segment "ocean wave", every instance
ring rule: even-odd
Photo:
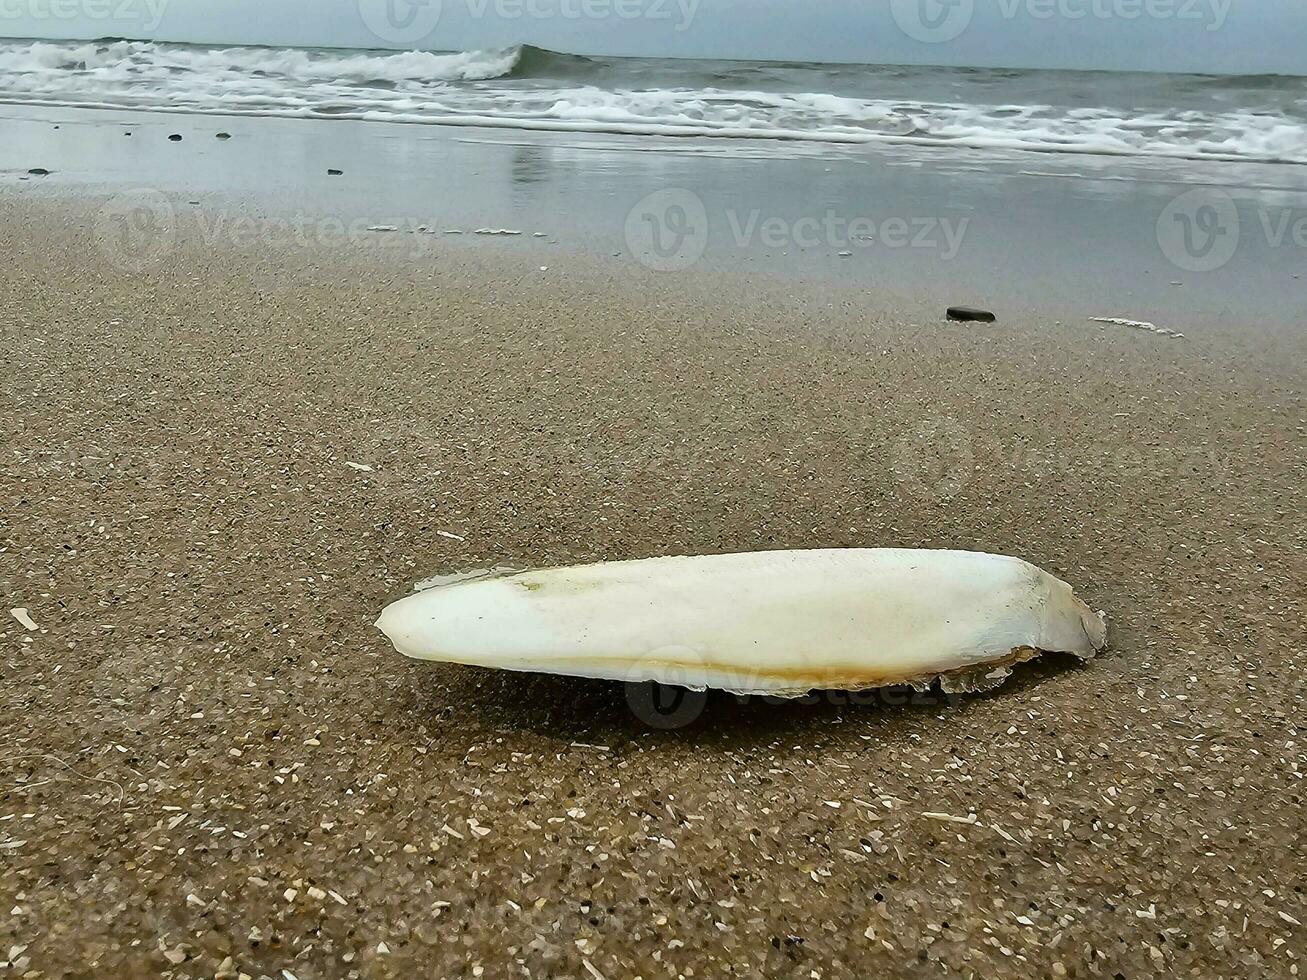
[[[516,69],[523,53],[523,45],[503,49],[444,54],[421,51],[393,52],[351,52],[329,49],[242,47],[217,48],[123,40],[105,42],[37,42],[26,45],[0,44],[0,84],[6,89],[24,75],[35,90],[56,90],[63,81],[96,81],[111,87],[117,84],[159,82],[173,78],[183,90],[187,80],[206,85],[216,81],[265,76],[300,82],[446,82],[490,79],[509,75]]]
[[[1307,97],[1296,79],[1269,89],[1276,99],[1255,109],[1231,108],[1253,99],[1228,80],[1224,89],[1190,79],[1119,82],[1106,75],[1062,88],[1131,96],[1129,108],[1087,103],[1082,95],[1057,101],[1053,73],[889,69],[592,59],[525,46],[455,53],[249,47],[215,47],[115,40],[96,42],[0,42],[0,101],[180,111],[339,118],[657,136],[821,141],[846,144],[887,142],[1036,151],[1307,164]],[[1264,91],[1270,83],[1258,78],[1248,92]],[[813,91],[814,82],[844,91]],[[950,99],[928,99],[931,88]]]

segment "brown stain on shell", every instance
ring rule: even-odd
[[[684,673],[687,685],[700,685],[692,677],[711,671],[740,676],[739,689],[776,693],[805,693],[811,690],[861,690],[891,686],[928,687],[937,681],[953,691],[982,690],[996,686],[1006,677],[1006,673],[991,681],[987,675],[1033,659],[1046,652],[1029,645],[1011,649],[1007,654],[950,669],[910,673],[887,671],[869,672],[865,665],[808,667],[802,666],[771,668],[751,674],[740,666],[670,657],[590,657],[573,660],[559,660],[526,668],[507,667],[503,664],[479,662],[458,658],[429,658],[450,663],[542,673],[566,673],[568,668],[627,665],[642,668],[641,675],[653,667],[665,674]]]

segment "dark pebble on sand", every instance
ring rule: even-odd
[[[338,176],[343,175],[343,171],[336,169],[328,169],[327,174],[331,176]]]
[[[992,312],[975,308],[960,306],[948,308],[946,312],[948,319],[963,322],[975,322],[992,323],[997,319]]]
[[[33,168],[28,171],[29,175],[42,176],[48,175],[52,172],[44,168]]]
[[[227,140],[231,138],[231,134],[224,132],[220,132],[216,134],[216,138],[220,140]]]
[[[183,137],[179,134],[172,134],[167,138],[171,141],[175,142],[182,141]]]

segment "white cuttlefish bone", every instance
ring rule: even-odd
[[[1106,646],[1106,624],[1060,580],[1021,559],[973,552],[896,549],[846,549],[659,558],[497,574],[426,589],[387,606],[377,624],[401,653],[413,658],[504,669],[797,697],[815,689],[857,689],[904,684],[927,685],[939,677],[947,690],[979,690],[1001,684],[1013,665],[1048,651],[1089,659]]]

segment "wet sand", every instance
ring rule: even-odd
[[[1,203],[0,438],[0,645],[0,956],[13,976],[447,977],[1293,976],[1307,947],[1302,806],[1304,687],[1304,334],[1243,323],[1187,329],[1184,341],[1093,323],[1005,315],[996,325],[948,324],[924,309],[887,308],[866,291],[704,271],[664,276],[617,261],[498,244],[422,250],[199,242],[181,220],[173,244],[138,273],[110,262],[93,229],[102,203],[9,199]],[[688,728],[651,730],[616,685],[404,662],[371,626],[379,610],[425,576],[462,569],[777,547],[947,546],[1019,554],[1067,580],[1110,620],[1110,651],[1086,666],[1047,657],[987,696],[827,696],[787,706],[714,695]],[[7,611],[25,607],[34,632]]]
[[[199,235],[229,241],[249,214],[287,222],[270,236],[288,242],[327,240],[352,227],[437,228],[439,247],[480,245],[475,228],[521,230],[522,237],[499,242],[550,264],[552,251],[625,258],[634,272],[668,258],[651,249],[651,220],[676,263],[692,272],[756,276],[875,292],[880,304],[905,311],[928,299],[930,310],[959,302],[991,307],[1004,317],[1033,312],[1063,320],[1095,315],[1157,322],[1298,328],[1307,301],[1307,168],[1082,155],[743,140],[603,136],[370,122],[0,105],[0,188],[25,197],[148,191],[182,211],[198,200],[210,218]],[[1222,220],[1214,236],[1183,237],[1185,219],[1206,225],[1207,208]],[[28,177],[29,167],[52,171],[45,177]]]

